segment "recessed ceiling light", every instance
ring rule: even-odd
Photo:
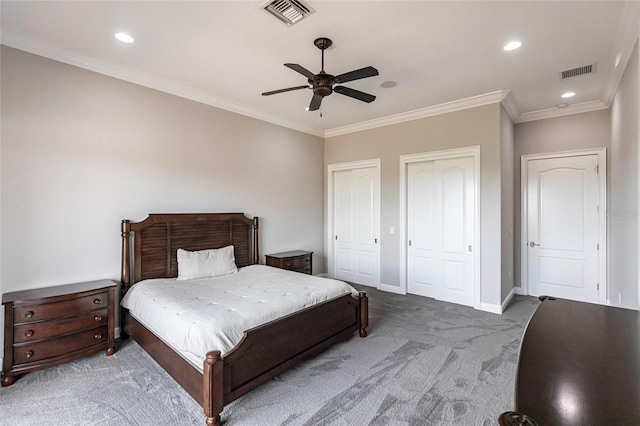
[[[502,48],[506,51],[509,51],[517,49],[522,46],[522,42],[518,41],[511,41]]]
[[[122,42],[127,43],[132,43],[134,42],[134,38],[128,34],[120,32],[115,34],[115,38]]]
[[[574,92],[567,92],[563,94],[560,96],[563,98],[569,98],[575,96],[576,93]]]
[[[396,86],[397,84],[397,82],[393,81],[386,81],[382,83],[381,82],[380,87],[385,88],[392,88]]]
[[[557,104],[556,107],[559,108],[565,108],[569,106],[569,104],[567,103],[560,103],[562,104]]]

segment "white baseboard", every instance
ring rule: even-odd
[[[485,302],[481,302],[480,306],[480,310],[500,315],[502,314],[513,297],[515,293],[515,286],[505,298],[501,305],[494,304]]]
[[[514,287],[515,293],[517,295],[529,295],[521,288],[523,287]]]
[[[487,312],[496,314],[501,315],[502,313],[502,309],[501,305],[493,304],[485,302],[481,302],[480,305],[480,310]]]
[[[516,290],[515,286],[509,293],[506,297],[501,306],[501,311],[504,312],[510,302],[513,298],[515,294],[515,288]]]
[[[402,289],[398,286],[389,285],[389,284],[380,283],[379,287],[378,288],[379,290],[391,293],[403,295],[406,295],[406,292],[402,291]]]
[[[329,275],[326,273],[321,273],[319,274],[315,274],[315,276],[326,278],[329,278]]]

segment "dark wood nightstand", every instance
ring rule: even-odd
[[[115,322],[116,282],[109,280],[88,282],[13,292],[4,294],[2,300],[5,310],[4,341],[4,355],[1,385],[5,387],[14,383],[18,375],[67,362],[106,349],[106,355],[112,355],[115,350],[114,328]]]
[[[297,251],[292,251],[266,255],[266,265],[308,274],[312,275],[312,256],[313,252],[308,251],[296,250]]]

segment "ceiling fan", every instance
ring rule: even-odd
[[[335,76],[324,72],[324,51],[333,44],[329,38],[322,37],[315,40],[314,45],[322,51],[322,69],[318,74],[314,74],[300,65],[289,63],[283,64],[287,67],[303,75],[308,78],[308,82],[311,86],[306,85],[298,86],[267,92],[262,93],[263,96],[267,96],[280,93],[308,88],[313,90],[313,96],[307,111],[315,111],[319,109],[323,98],[334,92],[365,102],[369,103],[375,100],[376,96],[340,85],[338,84],[379,75],[378,70],[370,66]]]

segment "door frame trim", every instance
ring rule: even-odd
[[[402,294],[407,294],[408,285],[407,280],[408,255],[407,250],[408,233],[407,214],[407,167],[409,163],[447,159],[472,157],[474,161],[474,216],[475,226],[473,239],[474,253],[474,309],[481,309],[481,290],[480,259],[481,255],[480,236],[480,156],[480,145],[466,147],[404,155],[400,155],[400,233],[399,237],[400,269],[400,285]]]
[[[598,303],[608,305],[610,304],[607,270],[607,237],[608,233],[607,224],[607,183],[606,179],[607,173],[606,148],[601,148],[556,152],[540,154],[529,154],[521,156],[521,172],[520,176],[521,192],[521,204],[520,219],[521,223],[520,234],[520,287],[515,287],[516,294],[529,295],[528,276],[528,251],[527,247],[528,235],[528,162],[534,160],[592,155],[597,155],[599,171],[598,175],[599,189],[599,220],[600,234],[598,239],[599,247],[598,257],[599,273],[598,279],[600,286],[598,294]]]
[[[327,220],[326,224],[327,230],[326,236],[327,258],[327,272],[330,278],[335,278],[335,246],[333,237],[334,233],[334,214],[333,210],[334,206],[334,172],[340,171],[374,167],[376,171],[378,183],[377,194],[377,209],[378,213],[377,224],[373,225],[378,238],[377,250],[378,278],[376,286],[379,289],[381,285],[381,246],[382,242],[380,238],[381,214],[381,158],[372,159],[349,162],[330,164],[327,167]]]

